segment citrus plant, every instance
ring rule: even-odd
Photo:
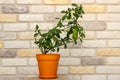
[[[78,39],[79,39],[81,43],[85,37],[85,33],[83,27],[79,24],[78,19],[83,17],[82,14],[83,16],[84,12],[82,5],[78,5],[74,3],[72,5],[72,8],[69,8],[66,10],[61,11],[61,13],[64,15],[60,18],[56,18],[58,19],[58,22],[56,26],[48,31],[49,32],[43,33],[42,33],[38,25],[36,25],[35,29],[34,40],[35,40],[34,42],[39,48],[42,53],[42,54],[46,54],[51,52],[55,52],[55,51],[59,52],[60,46],[62,46],[63,44],[64,48],[67,48],[67,44],[73,42],[75,44],[77,44]],[[65,34],[64,36],[63,38],[63,34]]]

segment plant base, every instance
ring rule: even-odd
[[[57,74],[58,64],[59,62],[60,54],[37,54],[36,57],[38,62],[39,74],[39,78],[46,79],[53,79],[57,78]]]

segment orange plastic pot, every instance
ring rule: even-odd
[[[38,62],[39,74],[39,78],[46,79],[52,79],[57,78],[57,73],[58,65],[60,57],[60,54],[36,54],[36,57]]]

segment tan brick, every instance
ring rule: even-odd
[[[22,21],[43,21],[44,20],[44,16],[41,14],[20,14],[19,16],[19,20]]]
[[[54,6],[30,6],[30,12],[33,13],[53,13],[54,11]]]
[[[44,0],[44,3],[47,4],[70,4],[70,0]]]
[[[83,75],[81,76],[82,80],[107,80],[107,79],[106,75]]]
[[[112,39],[116,39],[114,38],[119,39],[120,37],[120,35],[117,34],[120,34],[120,31],[99,31],[96,33],[97,37],[98,38],[103,39],[107,38]]]
[[[20,4],[42,4],[42,0],[17,0],[17,3]]]
[[[39,25],[40,29],[43,30],[47,30],[51,29],[55,27],[55,24],[53,23],[47,23],[43,22],[41,23],[30,23],[30,30],[35,30],[35,26],[38,25]]]
[[[96,69],[96,73],[108,73],[109,74],[110,73],[115,74],[116,73],[120,73],[120,67],[118,66],[97,66]]]
[[[18,67],[18,74],[23,75],[27,74],[36,75],[38,74],[38,67]]]
[[[15,2],[15,0],[0,0],[0,4],[14,4]]]
[[[95,50],[93,49],[71,49],[71,55],[74,56],[95,56]]]
[[[107,60],[107,64],[120,64],[120,57],[108,57]]]
[[[2,59],[2,65],[5,66],[23,66],[27,65],[27,59],[25,58],[16,58],[12,59]]]
[[[104,5],[83,5],[83,8],[85,12],[106,12],[106,6]]]
[[[87,31],[85,32],[86,36],[85,39],[95,39],[96,38],[95,33],[96,32],[91,31]]]
[[[80,65],[80,61],[81,62],[79,58],[60,58],[60,60],[59,64],[62,65]]]
[[[16,68],[14,67],[0,67],[0,74],[3,75],[16,74]]]
[[[1,23],[0,26],[0,32],[2,28],[2,27]]]
[[[3,46],[3,42],[1,40],[0,42],[0,48],[4,47]]]
[[[21,57],[27,57],[34,56],[39,53],[41,53],[39,49],[20,49],[17,51],[17,55]]]
[[[119,0],[96,0],[97,3],[102,4],[119,4]]]
[[[97,16],[97,20],[100,21],[120,21],[120,14],[114,13],[108,13],[104,14],[98,14]]]
[[[102,49],[97,49],[96,51],[97,55],[102,56],[120,56],[120,49],[118,48],[106,48]]]
[[[76,4],[81,3],[79,4],[84,3],[94,3],[94,0],[71,0],[71,3],[78,3]]]
[[[120,12],[120,5],[108,5],[107,8],[107,12]]]
[[[29,41],[4,41],[4,48],[29,48],[30,44],[29,46]]]
[[[17,20],[17,16],[13,14],[0,14],[0,22],[16,22]]]
[[[85,47],[106,47],[107,45],[106,46],[106,41],[104,40],[83,40],[85,41],[81,44]]]
[[[3,30],[6,31],[26,31],[28,27],[27,23],[5,23],[7,24],[3,24]]]
[[[120,40],[108,40],[108,46],[111,47],[116,47],[120,48]]]
[[[96,15],[94,14],[85,14],[84,13],[83,18],[79,18],[78,22],[79,21],[96,21]]]
[[[108,75],[108,80],[120,80],[120,75],[118,74],[114,75]]]
[[[81,66],[77,67],[70,67],[70,73],[73,74],[90,74],[95,73],[95,67],[91,66]]]
[[[120,24],[119,22],[110,22],[108,23],[107,24],[107,30],[120,30],[120,26],[119,28]]]
[[[22,32],[20,33],[19,34],[19,39],[25,39],[23,40],[28,39],[34,39],[33,35],[35,34],[32,32]]]

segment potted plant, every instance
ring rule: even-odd
[[[42,53],[43,54],[36,54],[37,62],[38,60],[39,74],[40,72],[39,77],[42,78],[56,78],[57,76],[57,72],[58,64],[60,56],[60,54],[51,54],[51,53],[56,51],[59,52],[60,46],[64,46],[62,47],[67,48],[67,44],[72,42],[73,44],[77,44],[78,39],[80,39],[80,42],[82,42],[85,36],[84,30],[82,26],[81,27],[78,21],[78,18],[82,18],[82,14],[84,14],[84,9],[83,11],[82,5],[78,5],[74,3],[72,5],[72,8],[69,8],[66,10],[61,11],[62,14],[64,14],[61,18],[57,18],[58,20],[58,22],[56,26],[48,31],[49,32],[43,33],[42,33],[38,25],[36,25],[34,36],[34,40],[35,40],[34,42],[39,48]],[[64,33],[64,37],[63,35]]]

